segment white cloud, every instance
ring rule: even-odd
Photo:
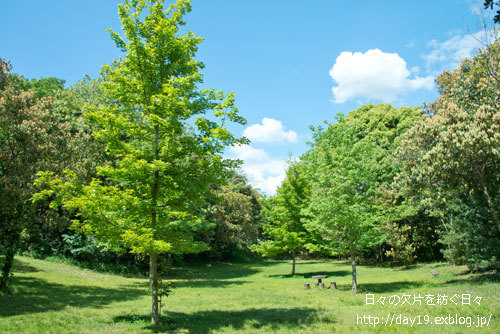
[[[269,195],[273,195],[278,187],[285,178],[287,164],[285,160],[273,159],[263,150],[254,148],[249,145],[239,145],[237,146],[232,146],[230,151],[235,157],[243,161],[242,169],[244,173],[248,178],[251,185]]]
[[[472,58],[475,54],[478,48],[484,48],[494,40],[499,37],[499,33],[494,30],[483,30],[472,34],[460,34],[455,33],[451,38],[443,42],[439,42],[436,40],[432,40],[426,44],[432,50],[427,54],[423,56],[426,61],[428,70],[433,67],[438,73],[445,69],[450,70],[457,68],[462,60],[466,58]]]
[[[407,68],[406,62],[396,53],[385,53],[378,49],[372,49],[364,53],[358,52],[354,53],[350,52],[343,52],[338,56],[334,65],[329,72],[332,79],[338,84],[332,88],[335,103],[343,103],[350,99],[365,98],[381,100],[385,102],[391,102],[397,99],[398,95],[421,89],[432,89],[434,86],[434,78],[430,76],[422,78],[417,76],[412,79],[410,78],[411,72]]]
[[[426,60],[428,68],[437,64],[440,64],[448,69],[456,68],[463,59],[472,57],[475,50],[484,44],[485,36],[485,32],[481,31],[473,34],[455,35],[446,41],[441,43],[436,40],[431,40],[426,46],[432,50],[429,54],[425,55],[424,58]]]
[[[253,141],[258,142],[290,142],[295,143],[298,141],[298,137],[297,133],[291,130],[286,131],[281,121],[270,118],[263,118],[262,124],[254,124],[248,127],[244,130],[243,135]]]

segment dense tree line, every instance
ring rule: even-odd
[[[269,256],[282,252],[290,253],[294,259],[299,252],[316,252],[329,255],[348,255],[352,263],[353,290],[357,289],[356,258],[391,260],[409,266],[416,260],[424,261],[446,259],[457,264],[466,264],[473,270],[488,267],[498,268],[500,253],[500,213],[500,104],[499,93],[500,45],[498,39],[471,59],[465,59],[455,71],[442,73],[437,80],[440,97],[434,102],[421,108],[395,108],[389,105],[365,105],[345,116],[339,115],[333,124],[327,124],[327,128],[313,128],[314,140],[309,151],[290,166],[285,180],[264,211],[264,241],[253,247],[262,254]]]
[[[39,201],[34,204],[29,200],[37,190],[33,186],[37,171],[48,170],[59,174],[64,168],[76,171],[81,182],[88,182],[97,175],[97,165],[114,161],[105,152],[105,146],[91,135],[95,127],[86,117],[90,106],[100,107],[113,105],[113,100],[105,96],[103,86],[104,76],[96,80],[86,77],[74,85],[64,88],[64,80],[56,78],[27,79],[10,72],[10,65],[6,62],[2,62],[2,76],[5,80],[2,91],[3,96],[7,99],[20,98],[16,96],[7,98],[7,94],[25,94],[28,103],[35,104],[44,103],[46,122],[45,126],[53,126],[59,123],[58,133],[48,137],[26,129],[10,141],[12,148],[22,149],[21,143],[29,144],[31,149],[35,150],[36,146],[24,136],[31,134],[47,145],[59,145],[42,156],[39,150],[33,152],[30,156],[31,161],[28,169],[23,166],[29,162],[12,158],[7,162],[7,145],[2,151],[2,180],[4,188],[2,203],[18,204],[21,197],[12,198],[8,191],[22,191],[21,187],[10,187],[11,182],[24,182],[29,191],[24,196],[25,211],[17,213],[25,220],[26,224],[18,224],[19,219],[7,214],[8,206],[3,206],[3,219],[13,224],[2,224],[3,231],[1,235],[4,241],[0,244],[3,253],[7,253],[9,241],[16,241],[13,253],[20,251],[36,257],[57,256],[71,258],[87,266],[124,271],[136,271],[144,269],[145,263],[143,258],[115,252],[97,242],[94,236],[82,234],[80,229],[71,228],[71,220],[77,218],[66,210],[49,210],[49,201]],[[245,251],[250,244],[255,243],[259,232],[260,206],[260,196],[256,190],[251,187],[245,177],[231,169],[230,175],[222,185],[214,185],[206,200],[205,212],[210,228],[198,232],[197,239],[202,240],[209,245],[209,250],[202,253],[200,258],[214,260],[230,260],[237,249]],[[22,117],[28,122],[40,121],[39,111],[35,110],[29,115],[23,114],[19,100],[14,109],[9,109],[8,99],[3,101],[2,144],[10,144],[6,136],[14,136],[15,124],[22,123]],[[23,177],[7,173],[8,164],[18,164],[10,168],[11,172],[21,173]],[[17,226],[19,233],[12,231],[8,226]],[[33,161],[44,165],[38,167]]]

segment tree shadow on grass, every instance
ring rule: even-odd
[[[169,281],[167,278],[162,281],[165,283],[170,283],[173,289],[186,287],[189,288],[204,288],[208,287],[213,288],[217,288],[235,285],[242,285],[250,282],[244,281],[239,280],[235,281],[225,280],[187,280]],[[132,286],[142,287],[149,290],[150,288],[149,282],[141,283],[132,283]]]
[[[374,293],[381,294],[385,293],[402,292],[404,293],[416,288],[423,286],[424,284],[429,285],[428,283],[420,282],[411,282],[402,281],[398,282],[394,282],[372,283],[359,283],[358,288],[358,293]],[[346,284],[344,285],[339,285],[337,290],[345,291],[352,290],[352,284]]]
[[[266,259],[263,259],[256,261],[250,265],[260,267],[265,267],[277,265],[291,261],[292,260],[282,260],[274,259],[270,260]]]
[[[218,280],[188,280],[184,281],[178,281],[172,282],[173,289],[182,287],[195,288],[204,288],[208,287],[213,288],[225,287],[235,285],[242,285],[248,283],[248,281],[238,281]]]
[[[298,275],[302,276],[305,278],[311,278],[312,276],[323,275],[327,275],[328,277],[326,280],[334,279],[336,277],[352,275],[350,271],[342,270],[338,270],[336,271],[319,271],[313,272],[299,273]]]
[[[24,314],[50,311],[63,309],[68,306],[77,307],[91,307],[98,308],[117,301],[122,301],[140,298],[146,294],[146,289],[127,286],[112,288],[106,288],[84,285],[67,285],[48,282],[42,279],[29,277],[12,276],[11,286],[15,288],[15,294],[11,296],[0,296],[0,316],[11,316]]]
[[[12,271],[16,273],[29,273],[40,272],[44,270],[42,270],[33,266],[32,266],[25,262],[23,262],[17,259],[14,259],[13,268],[12,266]]]
[[[495,282],[500,283],[500,271],[491,270],[486,272],[469,274],[471,273],[458,274],[457,276],[463,276],[456,279],[446,281],[445,285],[446,284],[482,284],[491,282]]]
[[[125,322],[132,323],[141,322],[145,324],[145,328],[149,328],[152,332],[163,333],[191,333],[202,334],[217,333],[221,328],[230,327],[236,330],[242,330],[246,325],[254,329],[259,329],[265,326],[274,330],[281,326],[288,328],[292,327],[294,332],[298,332],[309,324],[320,322],[325,322],[332,323],[333,321],[319,318],[316,310],[308,308],[275,308],[271,309],[250,309],[239,311],[204,311],[191,314],[173,312],[169,312],[164,316],[160,325],[156,326],[150,326],[151,315],[131,315],[119,316],[114,318],[114,322]]]
[[[315,264],[325,264],[323,263],[328,262],[328,260],[320,259],[316,260],[297,260],[297,265]],[[292,261],[290,260],[289,260],[290,262]]]
[[[14,258],[12,268],[12,272],[21,273],[30,273],[44,271],[42,270],[37,268],[27,263],[23,262],[16,258]],[[2,266],[3,267],[5,259],[5,256],[1,255],[0,256],[0,266]]]
[[[320,271],[301,273],[297,273],[292,277],[302,277],[306,279],[311,279],[312,276],[321,275],[326,275],[329,277],[328,278],[324,280],[330,280],[335,278],[336,277],[351,275],[351,271],[339,270],[337,271]],[[289,274],[282,275],[276,274],[274,275],[268,275],[267,277],[291,278],[292,276]]]
[[[208,280],[215,279],[219,280],[245,277],[255,274],[262,271],[256,268],[260,265],[235,264],[223,263],[219,263],[217,264],[208,266],[186,267],[173,267],[167,269],[166,279],[204,279]]]

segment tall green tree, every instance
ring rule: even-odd
[[[195,241],[193,237],[195,231],[203,227],[205,220],[200,215],[209,185],[221,183],[237,162],[225,159],[221,155],[228,145],[247,142],[233,136],[227,129],[227,122],[246,123],[235,108],[233,95],[211,90],[200,90],[202,64],[194,58],[198,45],[203,40],[190,32],[179,36],[179,28],[184,25],[183,16],[192,9],[189,0],[179,0],[166,8],[161,0],[125,0],[119,7],[119,14],[124,32],[124,36],[112,31],[111,36],[119,49],[125,53],[125,58],[103,68],[108,81],[104,83],[106,95],[120,104],[100,109],[95,108],[89,112],[89,118],[101,127],[94,135],[105,143],[107,152],[115,160],[111,163],[98,168],[98,177],[85,185],[79,185],[74,173],[68,172],[65,180],[51,178],[48,174],[42,175],[39,183],[49,185],[36,198],[42,198],[56,193],[61,196],[53,204],[61,203],[68,209],[77,210],[81,218],[74,227],[95,235],[96,239],[113,249],[124,249],[147,255],[150,260],[150,281],[152,289],[152,324],[158,324],[158,255],[164,253],[182,253],[197,252],[206,249],[206,244]]]
[[[393,153],[400,144],[402,134],[408,131],[423,115],[421,109],[408,107],[396,108],[388,104],[366,104],[344,117],[339,115],[338,122],[329,126],[326,130],[317,129],[315,133],[315,141],[305,161],[308,165],[311,182],[311,198],[306,217],[309,222],[306,226],[312,234],[314,241],[308,247],[313,251],[320,251],[332,254],[350,254],[353,266],[353,289],[357,290],[356,269],[356,256],[365,251],[375,251],[377,246],[381,252],[387,243],[393,244],[392,255],[402,255],[400,244],[409,238],[407,232],[411,229],[419,232],[412,235],[419,234],[421,229],[403,226],[409,221],[417,225],[417,219],[409,214],[417,215],[399,202],[394,202],[390,194],[394,179],[401,168]],[[381,228],[385,225],[390,226],[391,230]],[[412,246],[404,251],[414,251]],[[401,254],[395,254],[396,249]]]
[[[312,246],[310,250],[327,252],[333,255],[338,254],[350,254],[352,267],[352,289],[357,292],[356,257],[360,252],[373,246],[381,241],[379,233],[375,227],[376,217],[379,210],[376,200],[377,191],[376,148],[372,142],[359,139],[366,136],[366,132],[358,126],[346,122],[343,116],[339,115],[336,123],[331,125],[325,130],[315,128],[314,137],[314,148],[309,165],[309,175],[311,175],[311,200],[306,214],[310,217],[306,226],[311,232],[320,237]]]
[[[292,162],[287,169],[285,179],[277,191],[276,195],[269,199],[270,206],[263,210],[264,221],[262,225],[263,234],[268,239],[253,247],[253,250],[264,256],[273,256],[281,254],[287,254],[292,256],[292,265],[291,276],[295,275],[296,259],[300,252],[306,251],[306,246],[310,241],[309,233],[304,226],[304,215],[303,210],[309,205],[310,193],[309,176],[308,176],[303,162]]]
[[[346,117],[345,122],[354,125],[366,133],[359,136],[359,140],[370,142],[374,149],[374,159],[373,168],[376,174],[376,180],[379,202],[383,205],[383,209],[379,214],[380,219],[378,227],[385,237],[384,242],[379,245],[379,255],[381,260],[386,254],[392,257],[397,261],[409,265],[415,258],[415,253],[426,259],[434,259],[439,258],[441,244],[437,242],[438,236],[436,229],[443,224],[426,214],[423,208],[404,202],[403,197],[393,185],[395,179],[402,167],[395,154],[400,145],[405,133],[424,117],[423,110],[417,107],[406,107],[396,108],[389,104],[366,104],[357,109],[350,112]]]
[[[448,246],[447,257],[457,262],[466,263],[473,268],[484,261],[493,263],[500,256],[498,242],[500,235],[500,112],[498,71],[491,71],[500,66],[500,46],[498,39],[492,45],[481,51],[472,59],[467,59],[462,62],[459,68],[452,72],[444,72],[438,78],[440,96],[435,102],[428,106],[426,118],[409,131],[398,155],[403,167],[398,186],[400,192],[416,205],[420,205],[442,219],[445,229],[443,239]],[[463,254],[457,257],[452,254]]]

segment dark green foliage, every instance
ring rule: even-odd
[[[11,66],[0,58],[0,208],[0,250],[6,253],[0,285],[1,290],[8,292],[8,280],[13,258],[19,247],[22,234],[29,230],[33,220],[34,211],[30,199],[34,191],[33,182],[36,172],[42,169],[55,170],[67,157],[66,142],[68,138],[67,128],[56,120],[52,112],[52,105],[48,98],[37,98],[33,90],[26,91],[23,87],[24,79],[10,72]]]
[[[236,255],[247,252],[250,246],[256,243],[259,233],[259,224],[261,209],[261,205],[259,201],[259,195],[253,187],[248,184],[245,177],[233,171],[232,177],[228,179],[227,183],[219,186],[214,186],[212,192],[214,196],[209,202],[207,209],[206,219],[214,224],[214,228],[200,232],[199,237],[209,245],[209,250],[199,255],[203,258],[207,258],[211,260],[233,260]]]
[[[500,5],[500,1],[489,0],[485,0],[483,6],[484,4],[484,9],[488,9],[493,10],[495,6],[496,7],[499,7]],[[494,17],[494,23],[500,23],[500,9],[497,9],[496,14]]]
[[[440,239],[441,232],[444,228],[441,219],[428,215],[422,210],[416,214],[405,218],[397,223],[403,226],[407,226],[411,227],[411,231],[409,235],[409,242],[415,246],[415,253],[417,261],[437,261],[442,260],[443,256],[442,249],[443,251],[444,246]]]
[[[116,262],[119,256],[111,252],[104,257],[104,250],[91,254],[90,248],[85,255],[82,249],[73,252],[73,247],[80,248],[74,241],[81,239],[74,231],[69,229],[71,219],[77,218],[64,210],[49,210],[49,201],[41,201],[33,205],[29,200],[33,191],[32,184],[36,172],[43,168],[59,173],[65,168],[71,168],[77,171],[80,179],[88,180],[97,173],[95,166],[103,162],[106,156],[98,148],[102,147],[90,134],[91,130],[90,126],[83,116],[87,105],[112,104],[104,100],[100,80],[92,80],[88,77],[68,89],[64,89],[64,80],[55,78],[45,78],[28,80],[19,75],[8,72],[10,67],[2,65],[3,91],[4,103],[0,110],[2,118],[2,129],[0,135],[3,144],[7,144],[9,137],[18,143],[17,146],[1,146],[0,151],[0,159],[2,182],[5,187],[2,198],[11,205],[2,205],[6,211],[1,215],[5,221],[0,228],[0,245],[6,252],[10,249],[27,253],[37,257],[56,256],[68,257],[83,263]],[[89,247],[97,247],[91,238],[81,243],[88,242]],[[25,146],[27,150],[16,152],[15,148],[22,150]],[[16,156],[19,158],[10,160],[9,156]]]
[[[27,80],[25,79],[20,82],[20,88],[24,90],[30,90],[34,91],[34,96],[38,99],[44,97],[52,97],[56,95],[60,91],[64,89],[65,80],[54,77],[48,77],[44,78]]]
[[[482,268],[491,266],[498,267],[500,264],[500,244],[498,241],[498,232],[495,226],[490,223],[487,207],[484,203],[478,203],[475,197],[466,194],[457,198],[451,203],[449,203],[447,213],[443,218],[444,225],[444,229],[441,234],[441,242],[447,246],[444,250],[444,256],[449,259],[455,264],[465,264],[472,270],[476,270]]]
[[[51,99],[52,113],[56,120],[63,124],[71,135],[66,141],[64,149],[66,153],[63,160],[59,162],[54,170],[59,172],[64,168],[70,168],[76,171],[80,180],[89,180],[96,175],[96,166],[105,162],[107,157],[103,152],[103,145],[95,140],[91,135],[92,125],[85,119],[86,107],[113,103],[105,99],[101,85],[102,79],[94,80],[86,77],[75,85],[66,89],[62,88],[62,81],[58,81],[53,78],[27,81],[23,81],[26,87],[31,86],[37,87],[36,83],[43,82],[61,82],[61,85],[52,85],[58,88],[48,91],[53,95],[47,96]],[[103,256],[104,250],[98,251],[94,239],[77,236],[78,232],[70,228],[71,220],[78,218],[69,212],[60,208],[56,210],[49,210],[49,201],[38,201],[34,207],[35,212],[29,220],[29,228],[24,229],[21,239],[21,250],[37,257],[58,256],[72,259],[84,264],[112,261],[120,256],[110,251],[108,256]],[[90,252],[84,256],[78,251],[71,251],[75,245],[71,240],[85,240],[97,250],[93,256]]]

